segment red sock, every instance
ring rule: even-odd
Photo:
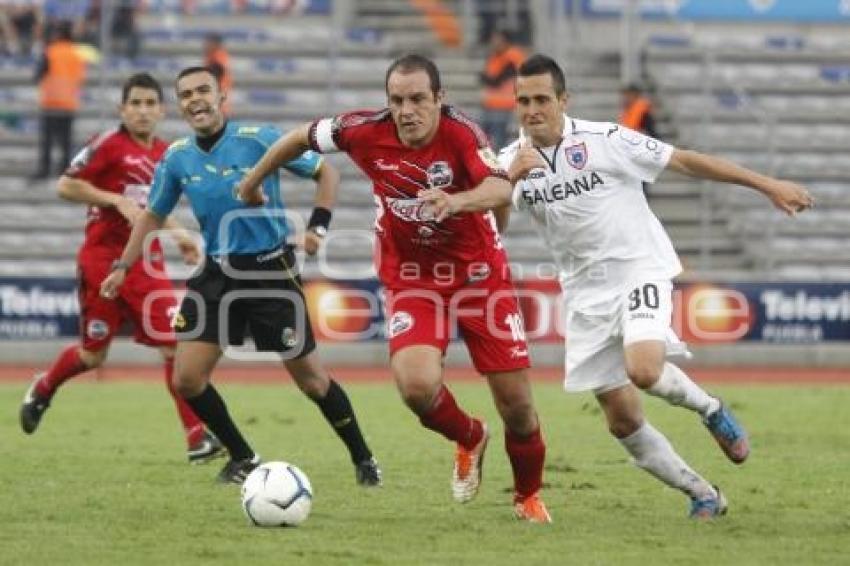
[[[61,352],[54,362],[52,366],[36,384],[36,391],[39,396],[50,398],[61,385],[70,378],[83,372],[89,369],[83,362],[80,357],[78,345],[69,345]]]
[[[516,495],[517,499],[523,499],[539,491],[542,485],[543,466],[545,458],[545,445],[539,428],[526,437],[520,437],[505,429],[505,447],[509,457],[513,471]]]
[[[420,416],[420,421],[422,425],[441,434],[450,440],[460,444],[467,449],[472,449],[481,439],[483,435],[483,426],[481,422],[465,413],[458,407],[453,396],[445,386],[441,387],[432,406],[426,414]]]
[[[174,360],[171,358],[167,358],[164,363],[166,385],[174,401],[183,427],[185,432],[187,444],[190,447],[202,440],[205,432],[205,428],[203,423],[197,416],[191,408],[175,389],[173,385],[172,379],[174,367]]]

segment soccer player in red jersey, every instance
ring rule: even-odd
[[[105,360],[113,338],[125,319],[134,322],[136,341],[159,349],[164,361],[165,381],[176,405],[185,432],[190,463],[201,462],[223,453],[220,442],[206,431],[202,423],[182,398],[175,392],[171,383],[175,342],[169,321],[177,308],[173,286],[165,276],[161,245],[155,239],[150,248],[150,264],[160,277],[147,273],[141,261],[132,266],[118,301],[112,301],[99,297],[100,283],[110,271],[114,261],[118,259],[129,237],[131,226],[145,205],[154,168],[167,147],[166,143],[155,136],[155,128],[163,116],[163,98],[161,86],[152,76],[143,73],[131,76],[123,85],[120,109],[121,125],[96,137],[77,155],[58,183],[59,195],[68,200],[87,204],[89,208],[85,241],[78,254],[78,273],[81,314],[81,344],[67,345],[47,371],[37,375],[25,396],[20,413],[21,427],[29,435],[36,430],[56,391],[66,380],[101,365]],[[170,222],[182,254],[187,263],[198,263],[199,251],[193,239],[174,221]]]
[[[439,73],[433,62],[419,55],[407,55],[395,61],[386,71],[387,109],[376,111],[353,112],[303,125],[277,141],[239,185],[239,196],[248,204],[262,204],[263,194],[257,190],[264,177],[308,148],[321,152],[344,151],[372,181],[377,210],[375,263],[386,293],[391,368],[403,400],[426,427],[457,443],[452,489],[455,501],[468,503],[478,492],[484,452],[490,435],[486,424],[462,411],[443,382],[442,361],[455,322],[460,329],[476,369],[487,377],[497,408],[505,424],[505,444],[514,474],[514,511],[518,518],[533,522],[552,521],[540,497],[545,449],[527,375],[529,362],[522,321],[505,254],[498,236],[496,217],[489,213],[463,214],[439,223],[417,197],[420,190],[439,187],[452,193],[490,184],[510,185],[480,128],[456,109],[444,104]]]

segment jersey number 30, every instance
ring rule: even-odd
[[[652,309],[657,309],[659,306],[659,292],[656,285],[649,283],[641,287],[635,288],[629,295],[629,311],[633,311],[642,307],[642,303],[645,307]]]

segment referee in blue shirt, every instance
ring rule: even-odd
[[[248,328],[258,351],[280,352],[285,366],[302,391],[313,400],[348,448],[359,485],[381,485],[381,472],[365,441],[346,393],[329,375],[319,361],[299,277],[296,272],[293,247],[285,242],[289,232],[277,174],[263,180],[264,207],[246,207],[235,195],[236,184],[281,134],[270,126],[248,126],[226,121],[221,109],[225,97],[215,76],[205,67],[189,67],[179,73],[176,90],[181,113],[196,135],[174,141],[156,168],[148,208],[134,226],[128,245],[100,289],[103,297],[115,297],[129,267],[140,257],[146,236],[159,228],[184,194],[201,226],[207,257],[203,269],[188,282],[188,293],[174,322],[179,342],[175,359],[175,387],[228,450],[231,458],[219,475],[220,481],[239,483],[260,463],[260,458],[246,442],[230,416],[222,398],[210,382],[210,376],[227,345],[240,345]],[[309,221],[304,246],[307,253],[314,254],[327,231],[339,181],[339,173],[310,150],[283,166],[299,177],[314,178],[317,183],[316,205]]]

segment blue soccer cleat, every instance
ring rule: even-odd
[[[747,433],[734,417],[731,411],[722,401],[720,408],[703,419],[703,422],[728,458],[737,465],[743,463],[749,455],[750,450]]]
[[[691,498],[691,506],[689,516],[694,519],[710,519],[727,514],[728,505],[725,497],[717,486],[713,486],[716,493],[715,496],[701,499]]]

